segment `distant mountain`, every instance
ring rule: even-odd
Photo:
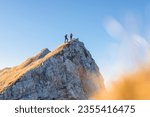
[[[98,90],[102,90],[104,89],[104,85],[102,76],[99,71],[99,69],[88,50],[85,48],[83,43],[76,39],[76,40],[71,41],[62,45],[53,51],[51,53],[48,49],[44,49],[36,55],[32,57],[27,59],[26,61],[19,65],[11,68],[7,68],[0,71],[0,98],[1,100],[14,99],[20,99],[24,100],[31,99],[37,100],[42,99],[50,100],[53,99],[57,100],[58,99],[88,99],[92,94]]]

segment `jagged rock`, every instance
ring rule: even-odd
[[[40,53],[28,59],[20,65],[7,70],[7,73],[3,74],[1,74],[0,79],[0,99],[24,99],[22,100],[31,99],[88,99],[92,94],[98,90],[103,90],[104,88],[103,79],[99,71],[99,69],[88,50],[85,48],[83,43],[77,40],[73,40],[73,41],[64,44],[59,47],[50,53],[48,49],[43,49]]]
[[[32,57],[27,59],[26,61],[22,63],[22,68],[23,68],[38,60],[42,58],[50,52],[47,48],[44,48],[44,49],[39,52],[39,53]]]

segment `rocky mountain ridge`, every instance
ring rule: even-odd
[[[74,40],[67,43],[63,44],[59,47],[53,51],[51,52],[47,49],[43,49],[41,52],[34,56],[28,59],[24,62],[21,64],[17,66],[12,68],[8,68],[0,71],[0,99],[20,99],[24,100],[29,99],[36,99],[34,100],[41,99],[55,99],[53,100],[60,99],[88,99],[92,94],[98,90],[102,90],[104,89],[104,85],[102,76],[99,71],[99,69],[94,60],[89,52],[85,47],[83,43],[78,40]]]

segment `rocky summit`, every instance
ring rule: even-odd
[[[36,55],[28,59],[21,64],[17,66],[10,68],[6,68],[0,71],[0,99],[3,100],[52,100],[65,99],[69,100],[74,99],[89,99],[90,96],[96,92],[104,89],[104,85],[102,76],[99,71],[99,69],[94,60],[89,52],[85,47],[83,43],[77,39],[63,44],[54,50],[50,52],[48,49],[44,49]]]

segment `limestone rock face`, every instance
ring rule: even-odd
[[[77,40],[74,40],[69,42],[62,45],[53,51],[51,52],[47,49],[42,50],[42,51],[33,57],[30,58],[21,64],[17,66],[0,72],[0,99],[18,99],[25,100],[32,99],[36,100],[43,99],[49,100],[54,99],[87,99],[94,93],[98,90],[103,90],[104,88],[103,79],[99,71],[99,69],[88,50],[85,47],[83,43]]]

